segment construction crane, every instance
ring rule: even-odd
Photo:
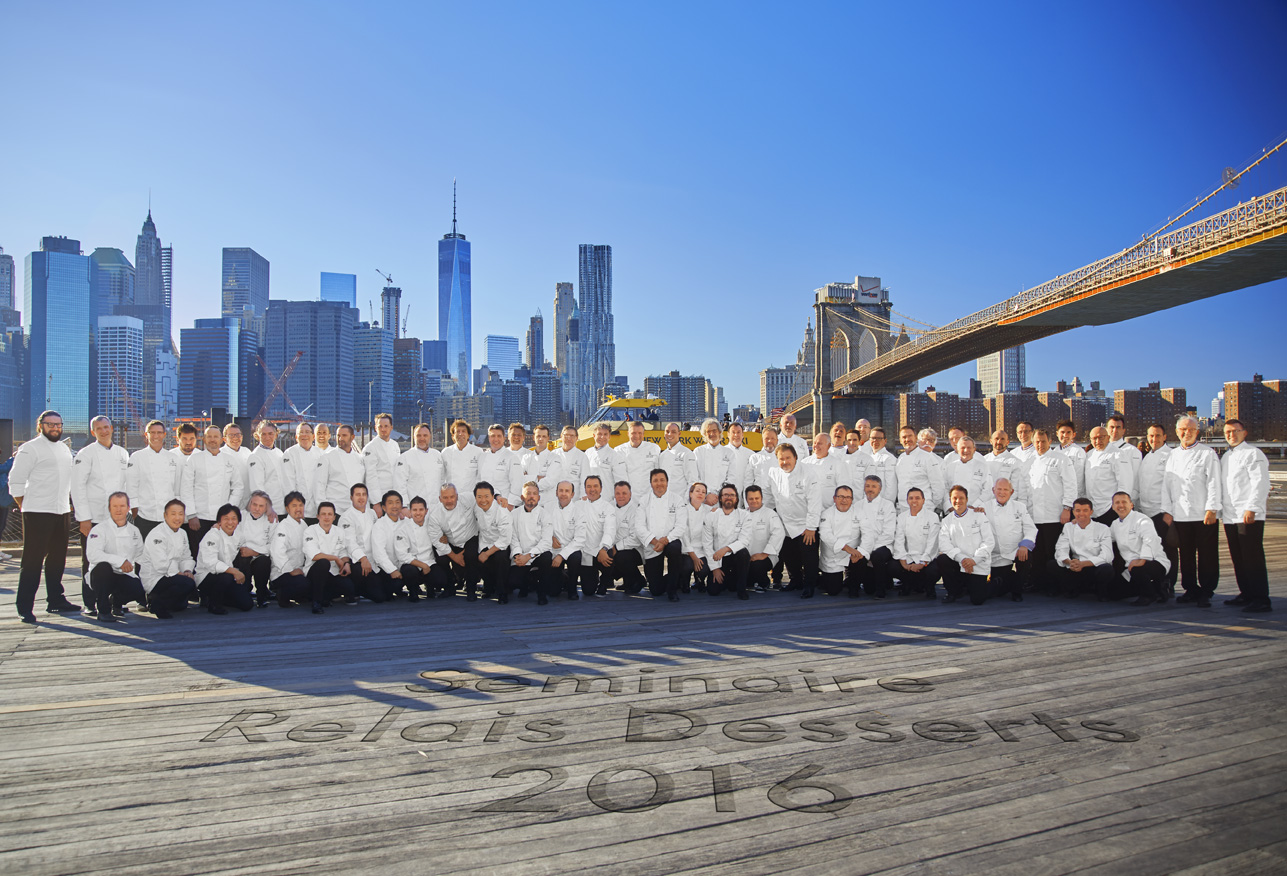
[[[408,303],[404,312],[401,329],[401,337],[407,337],[407,321],[409,317],[410,303]]]
[[[379,269],[376,269],[378,274],[385,280],[386,286],[392,286],[393,284],[392,275],[387,275]]]
[[[373,325],[377,322],[374,317],[374,310],[373,299],[368,298],[369,308],[369,317],[370,321]]]
[[[295,406],[286,391],[286,382],[304,355],[303,351],[297,351],[293,358],[283,370],[280,377],[275,376],[261,357],[257,355],[256,359],[267,375],[274,383],[261,408],[253,420],[257,422],[265,418],[275,397],[280,393],[288,405],[294,410]]]
[[[124,380],[117,367],[116,362],[111,363],[113,378],[121,394],[126,410],[127,418],[126,437],[122,444],[128,449],[128,433],[136,428],[141,431],[142,421],[134,401]]]

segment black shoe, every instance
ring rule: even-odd
[[[957,601],[958,597],[953,595],[948,594],[943,596],[941,601],[945,604],[953,603]]]
[[[737,598],[740,600],[749,600],[749,594],[744,591],[737,593]]]
[[[542,593],[538,595],[537,603],[540,607],[548,604],[548,599],[546,595]]]
[[[208,613],[215,615],[225,615],[228,613],[226,608],[219,606],[208,606]]]
[[[344,599],[345,604],[350,605],[355,605],[359,603],[358,597],[354,596],[349,596]]]
[[[570,592],[572,593],[568,593],[566,597],[568,601],[576,601],[580,599],[580,595],[575,592]]]
[[[934,589],[931,589],[926,592],[925,598],[929,600],[933,601],[937,599],[936,593]]]
[[[497,598],[498,604],[508,604],[509,600],[509,596],[506,592]]]
[[[676,602],[680,601],[677,593],[671,592],[667,594],[667,599],[671,602]]]
[[[416,593],[409,593],[407,598],[409,603],[415,603],[419,602],[421,597]]]
[[[1256,600],[1248,602],[1242,609],[1242,613],[1267,613],[1272,611],[1272,606],[1270,601],[1266,599],[1264,600]]]
[[[1197,597],[1195,604],[1199,607],[1205,608],[1206,607],[1211,607],[1211,600],[1204,595]]]
[[[81,606],[75,604],[65,599],[58,603],[48,604],[47,611],[51,613],[59,613],[78,612],[82,610]]]
[[[324,609],[321,604],[317,602],[313,602],[312,605],[312,610],[311,608],[313,614],[324,614]]]
[[[1197,602],[1200,597],[1198,593],[1186,592],[1176,598],[1177,604],[1184,604]]]
[[[1141,595],[1131,603],[1133,606],[1140,607],[1151,605],[1154,601],[1154,600],[1151,596]]]
[[[1011,598],[1013,602],[1023,602],[1023,597],[1022,592],[1017,590],[1011,593]]]
[[[154,614],[158,619],[173,619],[173,614],[165,608],[156,608],[152,610]]]
[[[1249,604],[1249,600],[1241,594],[1237,596],[1223,601],[1223,605],[1238,606],[1243,606]]]
[[[121,606],[115,606],[112,610],[112,615],[119,617],[123,617],[131,612],[127,607]]]
[[[815,591],[813,587],[801,588],[801,594],[800,599],[806,599],[813,598],[815,594]]]
[[[29,612],[25,614],[21,614],[20,618],[23,623],[37,626],[38,622],[34,614]]]
[[[599,597],[605,597],[607,593],[607,588],[603,586],[599,586],[595,591],[595,595]]]
[[[477,595],[475,591],[470,591],[466,593],[466,600],[471,602],[477,600]]]

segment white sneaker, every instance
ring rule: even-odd
[[[13,556],[3,552],[0,552],[0,562],[13,560]]]

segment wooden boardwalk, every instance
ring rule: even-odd
[[[17,622],[13,608],[16,568],[0,571],[0,869],[2,874],[409,873],[778,874],[1279,874],[1287,872],[1287,648],[1287,521],[1271,521],[1268,529],[1274,614],[1246,615],[1219,603],[1235,591],[1227,559],[1215,607],[1126,605],[1040,597],[972,605],[768,594],[744,602],[693,594],[677,605],[620,595],[572,604],[466,604],[463,599],[334,608],[318,618],[299,608],[217,618],[191,610],[171,622],[138,615],[117,626],[46,614],[36,629]]]

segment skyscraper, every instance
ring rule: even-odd
[[[136,243],[134,297],[129,304],[116,306],[115,313],[141,319],[144,325],[142,394],[139,401],[141,415],[148,417],[158,416],[155,371],[158,353],[170,353],[173,347],[172,322],[172,247],[161,247],[150,209]]]
[[[525,363],[531,371],[540,368],[545,362],[543,338],[543,319],[539,309],[537,314],[530,318],[528,331],[526,336],[525,355]]]
[[[404,337],[394,339],[393,403],[392,410],[395,427],[404,434],[412,435],[412,427],[421,421],[421,412],[433,404],[426,400],[424,370],[422,366],[421,340]]]
[[[98,397],[94,412],[108,417],[115,423],[133,432],[142,426],[141,397],[144,373],[143,366],[143,321],[129,316],[105,315],[98,318],[97,341]]]
[[[567,378],[567,363],[568,323],[576,306],[576,301],[572,282],[557,282],[556,287],[554,305],[553,347],[551,355],[552,365]]]
[[[562,392],[565,409],[575,413],[582,381],[581,357],[582,353],[580,327],[580,312],[574,298],[566,326],[566,341],[564,345],[564,367],[560,372],[562,380]],[[591,411],[582,411],[573,418],[580,423]]]
[[[270,262],[249,247],[225,247],[222,251],[222,315],[236,317],[250,322],[249,328],[259,333],[269,304]],[[247,315],[246,308],[251,308],[251,313]]]
[[[565,421],[560,374],[552,368],[541,368],[532,372],[529,408],[533,427],[542,424],[550,427],[552,435],[557,435]]]
[[[422,362],[425,370],[437,370],[442,374],[447,373],[447,346],[445,341],[437,340],[422,340]]]
[[[79,241],[61,237],[44,237],[40,248],[26,257],[23,310],[25,315],[24,336],[27,350],[26,383],[28,390],[28,422],[33,423],[44,409],[57,410],[62,416],[66,434],[87,433],[94,383],[97,316],[93,293],[97,283],[97,266],[92,259],[81,254]]]
[[[1021,391],[1026,381],[1026,357],[1024,344],[981,357],[976,360],[977,378],[981,384],[983,397],[989,398],[1000,393]]]
[[[357,275],[326,272],[320,272],[320,300],[327,301],[339,301],[345,303],[350,307],[357,308],[356,289]]]
[[[98,283],[94,291],[99,313],[106,315],[114,314],[114,307],[134,304],[136,292],[136,275],[135,268],[120,249],[107,247],[99,247],[94,250],[90,257],[98,266]]]
[[[382,326],[392,331],[395,339],[402,337],[400,325],[401,315],[400,301],[402,292],[401,288],[390,285],[386,285],[382,290],[381,298],[382,302]]]
[[[13,257],[4,253],[3,247],[0,247],[0,304],[16,310],[16,286],[15,263]]]
[[[521,366],[519,341],[517,337],[493,335],[486,335],[484,349],[486,365],[493,371],[498,373],[502,381],[514,379],[514,372]]]
[[[363,322],[354,331],[354,417],[367,423],[374,414],[394,410],[394,338],[391,330],[382,326]]]
[[[279,376],[297,353],[302,350],[303,356],[286,382],[286,391],[295,405],[302,411],[308,409],[309,420],[336,423],[352,422],[354,411],[354,336],[358,321],[358,311],[341,302],[273,300],[268,305],[266,318],[265,359],[270,371]],[[279,396],[271,408],[284,412],[290,410]]]
[[[613,315],[612,310],[612,251],[609,245],[581,244],[579,248],[579,281],[580,295],[581,379],[575,411],[576,418],[580,420],[594,409],[597,390],[613,380],[616,370]]]
[[[467,386],[472,374],[472,360],[471,247],[464,235],[457,232],[455,186],[453,180],[453,218],[452,231],[440,240],[438,246],[438,315],[439,339],[447,342],[447,371]]]
[[[179,366],[178,415],[190,417],[200,416],[214,407],[224,407],[232,417],[251,417],[257,413],[262,404],[256,357],[259,345],[258,335],[245,328],[241,319],[233,315],[219,318],[196,319],[193,327],[180,329],[181,358]],[[161,350],[158,360],[163,368],[169,356]]]

